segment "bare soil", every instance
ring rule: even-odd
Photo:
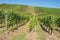
[[[33,31],[29,32],[29,25],[28,27],[29,23],[29,22],[24,25],[18,28],[19,29],[14,31],[13,33],[11,30],[9,34],[6,34],[6,32],[0,35],[0,40],[12,40],[13,37],[24,31],[28,34],[24,37],[24,40],[40,40],[38,39],[39,35],[34,31],[33,33]],[[60,38],[57,38],[54,33],[51,35],[50,36],[47,32],[45,35],[46,35],[46,40],[60,40]]]

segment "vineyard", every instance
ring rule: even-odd
[[[48,40],[47,38],[45,38],[46,35],[44,35],[48,33],[48,35],[52,35],[55,34],[57,38],[57,39],[54,39],[51,37],[52,39],[51,40],[60,40],[59,38],[60,38],[60,35],[59,34],[60,34],[60,9],[57,9],[57,8],[32,7],[32,6],[29,7],[29,6],[26,5],[16,5],[15,3],[13,6],[12,4],[2,4],[0,5],[0,35],[4,34],[6,31],[8,35],[11,36],[12,38],[11,38],[12,40],[30,40],[31,39],[31,40]],[[38,37],[36,37],[36,39],[34,39],[35,37],[34,37],[34,34],[37,35],[38,34]],[[29,36],[30,39],[27,39],[25,36],[27,35],[27,36]],[[33,34],[33,36],[32,36],[33,38],[30,38],[30,36]],[[29,34],[28,33],[30,33],[31,35],[29,36]],[[15,32],[17,35],[15,35]],[[0,38],[1,40],[4,40]],[[6,39],[6,40],[9,40],[9,39]],[[27,23],[28,23],[28,26]],[[20,33],[18,34],[18,33]],[[44,33],[46,33],[44,34]],[[19,36],[19,35],[21,35]],[[30,9],[29,8],[30,8]],[[28,10],[29,9],[29,10]],[[32,10],[32,11],[31,10]],[[34,11],[34,12],[33,11]],[[25,26],[24,25],[25,25]],[[22,28],[23,27],[23,28]],[[17,32],[16,31],[17,31]],[[34,32],[34,33],[33,33]],[[14,33],[14,34],[13,34]],[[32,34],[31,33],[32,33]],[[28,34],[28,35],[27,35]],[[12,35],[12,36],[11,36]],[[4,39],[5,39],[5,38]],[[25,39],[24,38],[25,38]],[[49,40],[50,40],[50,39]]]

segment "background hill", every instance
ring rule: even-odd
[[[34,10],[34,13],[39,14],[51,14],[55,15],[55,14],[59,15],[60,13],[60,8],[51,8],[39,7],[30,6],[26,5],[22,5],[12,4],[0,4],[0,10],[1,8],[9,11],[13,10],[14,11],[26,13],[33,13]]]

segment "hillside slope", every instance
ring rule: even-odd
[[[23,5],[11,4],[0,4],[0,9],[4,9],[10,11],[14,10],[12,11],[14,11],[26,13],[33,13],[33,11],[34,10],[35,13],[38,14],[60,14],[60,7],[59,9],[57,8],[50,8],[38,7],[31,6]],[[34,8],[35,9],[33,9],[33,8]]]

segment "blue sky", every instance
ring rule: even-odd
[[[11,4],[20,4],[33,6],[37,6],[46,7],[59,8],[60,8],[60,0],[0,0],[0,3],[4,3]]]

